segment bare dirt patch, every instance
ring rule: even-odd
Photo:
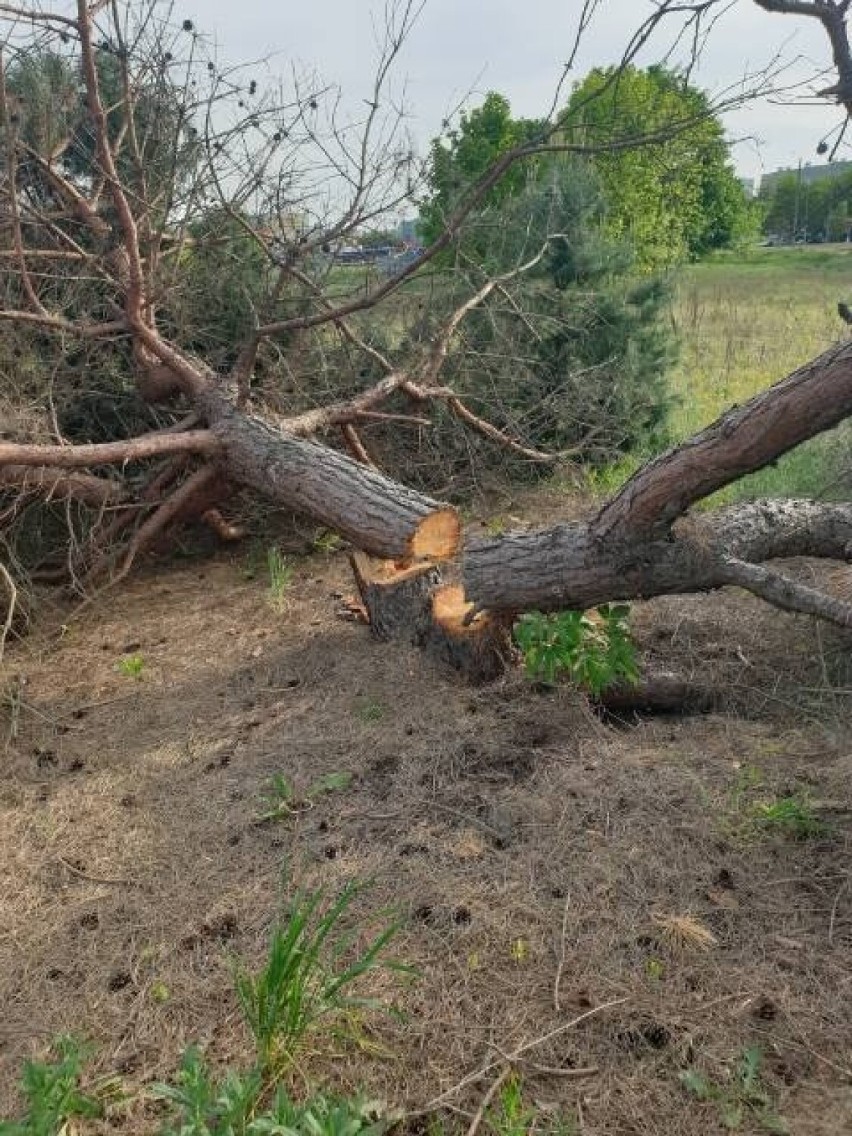
[[[240,1061],[249,1053],[232,990],[229,959],[260,960],[270,925],[295,887],[369,880],[358,914],[391,908],[404,922],[394,953],[417,968],[418,980],[394,993],[406,1019],[365,1021],[359,1044],[319,1043],[303,1062],[313,1081],[368,1089],[416,1111],[498,1056],[592,1010],[598,1011],[536,1050],[523,1070],[531,1101],[564,1109],[582,1133],[710,1133],[721,1129],[719,1109],[686,1093],[678,1075],[692,1066],[724,1085],[745,1048],[756,1044],[763,1054],[763,1083],[795,1134],[835,1134],[852,1128],[852,939],[850,639],[780,615],[741,595],[661,600],[636,610],[635,624],[645,657],[722,690],[721,708],[710,716],[602,722],[570,690],[536,691],[518,675],[475,691],[425,662],[415,650],[372,642],[363,626],[338,619],[339,595],[352,589],[342,555],[302,559],[278,608],[239,555],[141,577],[76,618],[53,614],[28,642],[9,651],[2,683],[4,775],[0,791],[0,1115],[12,1112],[21,1060],[64,1031],[90,1037],[97,1047],[96,1069],[119,1072],[130,1090],[173,1071],[186,1044],[200,1040],[216,1061]],[[349,788],[317,798],[312,809],[281,820],[260,820],[271,777],[282,772],[301,791],[327,773],[352,773]],[[793,795],[811,802],[826,831],[803,840],[754,822],[756,806]],[[472,1116],[489,1077],[446,1098],[451,1107]],[[713,936],[703,946],[670,930],[678,916],[689,916]],[[119,1123],[122,1132],[150,1132],[157,1121],[132,1104]],[[554,1076],[553,1068],[595,1070],[583,1077]]]

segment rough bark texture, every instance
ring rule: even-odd
[[[361,599],[366,609],[372,634],[380,640],[401,639],[411,643],[420,642],[431,622],[432,594],[442,583],[441,570],[435,565],[416,566],[400,571],[394,562],[377,560],[357,552],[350,554],[350,562]]]
[[[432,598],[431,618],[420,642],[426,651],[475,683],[491,681],[501,675],[512,655],[511,638],[512,617],[490,612],[472,615],[473,605],[466,601],[463,590],[456,585],[445,585],[436,590]]]
[[[827,351],[740,407],[734,407],[703,431],[642,467],[601,511],[594,526],[601,537],[616,533],[626,535],[662,533],[695,502],[749,473],[762,468],[801,443],[833,427],[852,414],[852,341]]]
[[[768,501],[736,506],[689,518],[669,538],[619,541],[599,537],[593,523],[566,524],[542,531],[513,533],[497,538],[473,542],[465,549],[464,580],[466,595],[479,608],[496,611],[559,610],[584,610],[606,602],[712,590],[732,582],[726,562],[731,558],[752,563],[804,555],[852,560],[852,504],[822,505],[807,501]]]
[[[406,563],[422,560],[439,561],[450,559],[456,554],[460,539],[460,523],[456,510],[390,480],[374,470],[330,448],[271,427],[258,418],[234,408],[217,392],[209,392],[197,400],[223,449],[222,464],[230,481],[255,489],[267,498],[308,514],[346,537],[357,547],[375,557]]]

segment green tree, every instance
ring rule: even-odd
[[[663,142],[608,152],[603,149],[591,159],[601,181],[607,205],[607,226],[613,236],[629,238],[636,249],[638,261],[645,268],[667,266],[735,243],[756,230],[758,219],[732,169],[722,126],[704,92],[689,84],[681,74],[658,65],[647,68],[595,69],[574,90],[561,122],[568,140],[602,148],[614,141],[659,132],[667,135]]]
[[[847,172],[827,175],[811,182],[806,173],[791,172],[773,179],[761,192],[760,199],[765,212],[763,227],[765,233],[779,236],[787,240],[802,239],[807,241],[830,240],[844,240],[849,228],[849,203],[852,198],[852,173]]]
[[[541,450],[572,452],[592,465],[610,460],[621,451],[660,445],[664,440],[670,398],[666,375],[673,356],[673,342],[664,318],[669,296],[659,276],[637,273],[630,241],[615,238],[605,229],[605,205],[595,168],[581,157],[565,155],[541,157],[511,194],[495,195],[468,223],[458,242],[454,276],[450,275],[443,302],[449,310],[478,279],[506,274],[534,259],[548,241],[546,254],[530,269],[493,294],[493,299],[469,315],[453,346],[447,368],[452,384],[510,435],[522,437]],[[448,453],[452,443],[442,440],[441,449]],[[501,137],[518,137],[507,128]]]
[[[462,115],[458,128],[433,141],[431,148],[429,182],[431,193],[429,200],[421,209],[420,229],[427,243],[436,239],[441,233],[444,221],[463,192],[485,172],[501,154],[540,135],[544,125],[538,120],[513,118],[508,100],[499,93],[489,92],[481,106]],[[485,198],[484,206],[495,205],[518,194],[527,182],[535,176],[540,164],[536,158],[514,164]]]

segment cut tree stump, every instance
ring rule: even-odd
[[[419,646],[475,683],[491,681],[502,674],[511,655],[511,617],[505,614],[480,613],[471,617],[473,605],[467,602],[460,586],[445,583],[439,565],[410,565],[372,558],[360,552],[352,552],[349,558],[359,593],[367,613],[372,634],[378,639],[403,641]]]
[[[473,683],[491,682],[503,673],[512,654],[511,635],[512,617],[505,613],[481,612],[472,616],[473,605],[466,600],[463,589],[458,585],[446,584],[436,589],[432,595],[431,618],[420,644],[431,654],[465,675]]]
[[[361,599],[367,612],[371,632],[379,640],[401,639],[413,643],[420,642],[431,621],[432,594],[442,583],[441,569],[434,564],[400,565],[393,561],[380,560],[356,551],[351,553],[349,559]]]

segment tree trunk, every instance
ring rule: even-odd
[[[730,583],[751,588],[749,580],[737,578],[735,564],[803,556],[852,559],[852,504],[823,505],[808,501],[767,501],[728,507],[713,513],[696,515],[680,523],[668,538],[639,540],[597,535],[594,522],[566,524],[540,531],[507,534],[502,537],[470,543],[465,550],[463,578],[467,597],[479,608],[492,611],[583,610],[608,602],[712,590]]]
[[[426,651],[475,683],[490,682],[501,675],[513,653],[511,642],[512,616],[505,613],[475,612],[472,604],[467,601],[462,588],[455,585],[444,585],[436,590],[432,598],[431,617],[420,643]]]
[[[502,674],[511,652],[511,618],[484,612],[475,616],[460,586],[444,583],[440,568],[434,565],[414,566],[400,571],[392,562],[375,560],[358,553],[352,553],[350,560],[358,589],[368,614],[371,629],[376,638],[402,640],[421,647],[443,663],[462,673],[472,682],[490,681]]]
[[[442,574],[438,567],[432,564],[418,565],[399,570],[393,561],[377,560],[355,551],[349,558],[360,596],[367,613],[371,631],[376,638],[383,640],[401,639],[411,643],[419,642],[431,623],[432,593],[442,584]]]
[[[348,539],[357,547],[370,555],[406,565],[420,561],[441,562],[455,556],[460,540],[460,521],[456,510],[395,482],[376,471],[328,447],[272,427],[256,417],[235,408],[218,390],[200,393],[197,403],[222,447],[221,465],[229,481],[255,489],[267,499],[312,516]]]

